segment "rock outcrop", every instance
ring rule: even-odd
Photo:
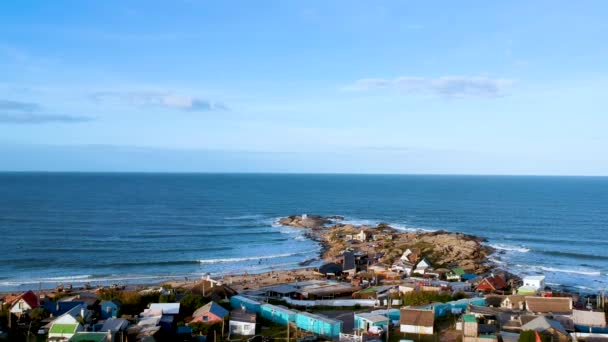
[[[406,232],[398,230],[385,223],[381,223],[375,226],[344,224],[340,223],[344,218],[340,216],[305,215],[301,216],[294,215],[280,219],[280,224],[309,230],[309,236],[323,243],[323,258],[329,262],[336,261],[340,253],[346,248],[352,247],[372,255],[381,254],[380,262],[386,265],[390,265],[402,256],[404,251],[408,249],[416,249],[437,268],[462,267],[465,271],[473,273],[484,273],[492,267],[487,260],[487,256],[493,252],[491,248],[483,245],[484,239],[470,235],[443,231],[427,232]],[[362,231],[371,237],[365,241],[354,241],[351,237]]]

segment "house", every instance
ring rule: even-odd
[[[346,251],[342,253],[343,262],[342,266],[344,274],[345,273],[349,273],[347,274],[354,275],[356,272],[356,260],[355,255],[353,251]]]
[[[57,317],[62,315],[79,305],[86,306],[85,302],[73,301],[68,302],[56,301],[58,302],[52,301],[48,301],[43,304],[43,308],[49,313],[51,317]]]
[[[459,267],[458,267],[451,269],[446,275],[446,279],[449,281],[461,281],[462,279],[462,277],[465,273],[464,269]]]
[[[149,307],[149,310],[153,312],[160,312],[162,316],[163,315],[178,315],[180,311],[180,303],[151,303]]]
[[[463,335],[465,338],[468,337],[472,337],[476,338],[478,335],[478,329],[479,327],[476,316],[473,314],[464,314],[463,316],[462,314],[463,328]]]
[[[539,290],[541,290],[545,288],[545,276],[543,275],[538,275],[536,276],[527,276],[523,278],[523,286],[527,286],[535,288]]]
[[[403,261],[414,263],[414,264],[417,263],[420,257],[421,252],[419,248],[408,248],[410,249],[406,249],[400,259]]]
[[[224,320],[228,316],[229,312],[218,304],[212,301],[203,306],[196,310],[193,314],[193,318],[190,322],[202,322],[209,323],[220,322]]]
[[[400,284],[399,287],[399,293],[402,294],[406,294],[406,293],[415,291],[418,287],[418,285],[409,283],[404,283],[406,284]]]
[[[389,318],[383,315],[371,313],[354,313],[354,329],[359,329],[365,331],[370,331],[375,332],[379,331],[378,327],[384,329],[389,325]]]
[[[375,241],[380,241],[389,240],[389,241],[393,239],[393,235],[391,234],[379,233],[377,234],[373,234],[372,238],[374,242]]]
[[[400,326],[400,331],[404,333],[418,334],[429,335],[433,335],[434,331],[434,321],[435,315],[432,310],[424,310],[405,308],[407,309],[401,309]]]
[[[126,336],[125,332],[129,325],[129,323],[126,319],[118,318],[110,318],[105,321],[100,329],[98,329],[98,332],[106,333],[107,335],[111,337],[111,341],[120,341],[117,336]]]
[[[239,309],[241,308],[246,310],[250,312],[260,313],[260,309],[261,303],[245,297],[239,295],[235,295],[230,298],[230,303],[232,308],[235,309]]]
[[[391,266],[391,270],[394,272],[406,274],[407,276],[411,275],[412,272],[415,267],[416,266],[412,263],[408,261],[404,261],[402,259],[398,260]]]
[[[39,307],[40,303],[39,299],[37,295],[31,291],[27,291],[16,298],[11,302],[10,311],[13,314],[19,316],[27,312],[32,309]]]
[[[572,313],[573,305],[572,298],[568,297],[545,297],[525,296],[525,306],[527,311],[532,313],[543,314],[547,313],[558,314],[568,314]]]
[[[481,280],[482,281],[477,285],[476,290],[480,292],[492,292],[501,290],[506,289],[507,285],[501,277],[497,275],[491,275]]]
[[[342,272],[342,267],[340,264],[334,263],[327,263],[319,267],[318,272],[326,276],[337,276],[341,274]]]
[[[551,335],[552,341],[556,341],[563,342],[569,341],[569,336],[562,324],[555,320],[547,318],[546,316],[540,316],[521,326],[522,331],[537,331],[535,332]]]
[[[241,309],[238,309],[231,312],[229,323],[229,335],[251,336],[255,335],[256,323],[256,313],[251,313]]]
[[[120,302],[116,300],[109,301],[103,300],[105,301],[101,301],[100,305],[101,309],[100,315],[101,319],[115,318],[118,316],[118,312],[120,307]]]
[[[448,283],[449,288],[451,288],[453,292],[457,293],[460,292],[469,292],[472,290],[472,286],[470,283],[466,282],[452,282]]]
[[[384,265],[380,264],[376,263],[378,264],[374,264],[367,267],[367,271],[369,272],[373,272],[375,274],[383,274],[387,272],[388,270],[388,268]]]
[[[431,268],[431,263],[425,258],[423,258],[416,266],[415,270],[413,271],[414,273],[425,274],[426,270]]]
[[[519,295],[510,295],[504,297],[500,304],[500,307],[515,310],[524,310],[525,306],[525,296]]]
[[[321,315],[303,312],[298,312],[295,321],[297,328],[331,339],[337,339],[340,335],[342,327],[342,321],[329,318]]]
[[[606,317],[604,312],[598,312],[577,310],[573,310],[572,315],[572,319],[574,323],[576,330],[583,332],[589,332],[593,328],[606,328]]]
[[[542,275],[538,276],[527,276],[523,278],[523,286],[518,288],[517,293],[521,295],[533,295],[537,293],[541,290],[545,288],[545,276]]]
[[[262,318],[263,318],[282,325],[286,325],[290,322],[294,322],[298,311],[291,310],[285,307],[268,304],[262,304],[260,310],[260,314]]]
[[[67,341],[78,332],[83,331],[85,327],[80,323],[88,318],[88,313],[84,305],[79,305],[53,320],[49,329],[48,340],[61,341]]]
[[[368,240],[368,234],[363,230],[362,229],[359,233],[354,236],[354,239],[358,241],[364,242]]]

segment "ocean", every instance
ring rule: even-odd
[[[498,251],[492,258],[504,268],[519,274],[546,274],[548,284],[560,284],[584,291],[608,288],[608,177],[454,176],[404,175],[213,174],[80,173],[0,173],[0,231],[2,238],[0,261],[0,291],[54,287],[57,283],[70,284],[152,283],[168,279],[199,278],[204,275],[251,273],[299,266],[300,262],[318,257],[319,244],[307,239],[301,230],[276,225],[278,217],[295,214],[343,215],[348,222],[373,224],[385,222],[404,230],[439,230],[458,231],[483,237]]]

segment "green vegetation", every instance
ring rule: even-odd
[[[200,307],[208,303],[210,299],[201,295],[191,294],[186,294],[180,301],[181,309],[185,316],[191,316],[194,311]]]
[[[100,296],[99,294],[101,300],[117,300],[121,302],[121,306],[120,311],[121,315],[136,315],[146,309],[150,303],[160,302],[159,293],[153,293],[144,295],[140,295],[138,292],[132,291],[123,291],[115,289],[106,289],[101,291]]]
[[[521,342],[535,342],[536,340],[536,336],[535,331],[525,331],[521,333],[518,341]],[[550,336],[544,335],[539,333],[539,337],[540,336],[542,341],[545,342],[549,342],[552,340]]]
[[[403,304],[404,306],[413,305],[413,306],[424,305],[436,302],[440,302],[443,303],[454,300],[456,296],[452,297],[451,295],[447,294],[443,294],[435,292],[425,291],[416,291],[407,293],[402,296]]]

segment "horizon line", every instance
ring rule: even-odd
[[[241,172],[235,171],[97,171],[75,170],[65,170],[61,171],[53,170],[0,170],[0,174],[37,174],[35,173],[44,174],[131,174],[168,175],[243,175],[316,175],[373,176],[442,176],[475,177],[554,177],[587,178],[608,178],[608,175],[568,174],[521,174],[481,173],[477,174],[473,173],[381,173],[333,172],[277,172],[269,171],[265,172],[257,171],[245,171]]]

